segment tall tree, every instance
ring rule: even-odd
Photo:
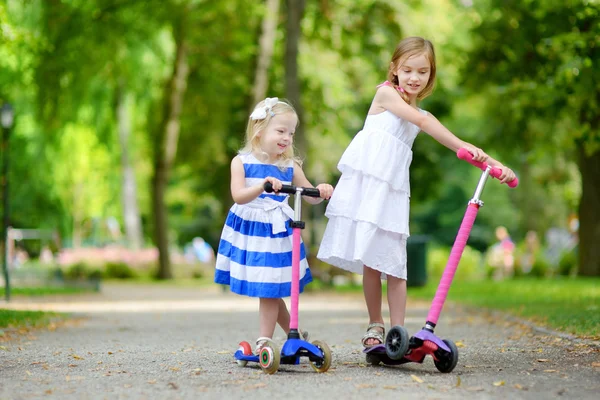
[[[600,276],[600,204],[600,79],[595,66],[600,65],[600,3],[575,0],[551,1],[490,0],[476,4],[481,23],[473,31],[476,38],[465,72],[465,83],[476,90],[484,90],[490,124],[497,128],[492,132],[496,140],[505,144],[507,154],[521,154],[525,162],[532,164],[544,157],[555,167],[546,179],[550,182],[568,177],[556,161],[564,157],[577,163],[581,176],[581,197],[579,203],[579,274],[583,276]]]
[[[131,96],[128,92],[127,85],[124,78],[118,82],[116,111],[117,117],[118,133],[121,152],[122,190],[123,218],[126,238],[129,246],[134,249],[138,249],[142,247],[143,243],[143,236],[140,213],[138,205],[137,190],[137,186],[134,165],[131,159],[131,134],[132,129],[131,106]]]
[[[272,60],[275,42],[280,0],[266,0],[265,5],[265,10],[262,25],[262,30],[259,42],[259,51],[253,89],[253,101],[251,107],[255,105],[260,101],[266,97],[268,86],[268,73]]]
[[[304,111],[302,106],[298,65],[298,52],[300,40],[302,35],[301,26],[305,5],[305,0],[287,0],[286,36],[285,51],[285,88],[286,96],[296,109],[300,123],[296,131],[294,139],[295,145],[303,157],[306,154],[307,146],[303,128],[304,116]]]
[[[170,79],[165,88],[163,98],[163,111],[161,123],[158,127],[155,143],[154,162],[154,175],[152,181],[152,197],[155,241],[159,251],[159,258],[158,279],[171,279],[173,276],[170,264],[168,228],[168,214],[165,202],[165,195],[171,170],[175,159],[180,131],[180,118],[183,106],[189,72],[187,34],[188,23],[187,16],[189,10],[187,5],[181,8],[174,26],[174,38],[176,47],[173,71]]]

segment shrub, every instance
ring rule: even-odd
[[[576,250],[570,250],[572,251],[567,251],[562,254],[559,261],[558,268],[558,274],[562,276],[569,276],[577,271],[578,263],[578,255]]]
[[[87,279],[89,271],[89,267],[83,262],[79,262],[72,265],[68,267],[64,274],[64,278],[72,280],[80,280]]]
[[[537,277],[544,277],[548,275],[552,269],[550,262],[545,258],[541,252],[535,256],[536,257],[530,272],[526,275]]]
[[[107,278],[124,279],[128,279],[135,278],[136,274],[134,270],[129,267],[126,263],[120,262],[115,262],[113,263],[107,263],[105,266],[104,276]]]
[[[483,277],[483,272],[480,267],[482,260],[482,254],[478,251],[468,246],[464,250],[458,267],[456,271],[455,278],[464,281],[480,279]],[[428,273],[430,279],[438,280],[442,275],[446,266],[450,253],[451,249],[446,247],[434,247],[429,250],[427,255],[428,261]]]

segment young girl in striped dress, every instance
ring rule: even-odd
[[[221,237],[216,262],[215,283],[229,285],[231,291],[238,294],[259,298],[259,316],[260,334],[256,344],[257,354],[267,339],[272,339],[277,322],[288,334],[290,316],[283,298],[291,295],[292,230],[287,222],[293,218],[293,211],[288,204],[288,194],[277,194],[283,183],[304,187],[314,187],[306,178],[301,166],[301,161],[293,154],[293,136],[298,123],[298,118],[293,106],[276,98],[267,98],[258,104],[250,116],[246,132],[246,144],[231,163],[231,193],[235,203],[229,211]],[[300,258],[300,292],[312,279],[305,252],[304,244],[302,244]],[[332,195],[334,189],[330,184],[318,184],[321,198],[304,197],[305,201],[315,205]],[[264,193],[265,182],[271,182],[275,193]]]

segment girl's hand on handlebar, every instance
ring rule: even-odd
[[[474,161],[485,162],[488,160],[489,156],[481,149],[469,144],[465,144],[465,148],[473,155],[473,159]]]
[[[502,166],[497,166],[497,168],[501,169],[502,173],[498,178],[499,179],[501,183],[505,183],[513,181],[516,177],[515,173],[509,168],[505,166],[501,165]]]
[[[281,190],[283,184],[282,183],[279,179],[272,177],[266,177],[261,186],[264,187],[264,185],[266,182],[270,182],[272,185],[273,191],[277,193],[280,189]]]
[[[320,194],[320,197],[324,199],[328,199],[330,198],[332,194],[334,189],[332,185],[324,183],[317,185],[316,188],[319,189]]]

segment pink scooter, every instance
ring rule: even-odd
[[[438,371],[445,373],[451,372],[458,363],[458,350],[453,341],[438,338],[434,333],[435,328],[461,257],[479,209],[483,204],[480,197],[489,176],[497,178],[501,175],[501,169],[490,167],[487,163],[474,161],[472,155],[465,149],[460,149],[457,154],[458,158],[462,159],[483,170],[473,197],[469,203],[453,246],[446,266],[428,314],[425,326],[409,340],[407,330],[402,326],[393,326],[386,336],[385,344],[378,345],[364,350],[367,362],[373,365],[383,363],[387,365],[397,365],[411,362],[422,363],[427,355],[431,355]],[[518,178],[508,183],[508,187],[515,188],[518,184]]]

